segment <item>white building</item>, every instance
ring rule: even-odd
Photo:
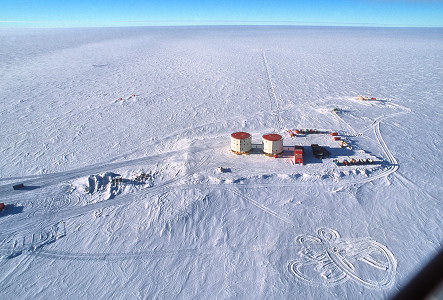
[[[248,153],[251,151],[252,147],[252,138],[250,134],[246,132],[237,132],[231,134],[231,151],[235,153],[236,154],[243,154]]]
[[[281,135],[277,134],[265,134],[267,135],[263,135],[262,141],[263,145],[263,151],[266,155],[271,156],[278,155],[282,153],[283,151],[283,139]]]

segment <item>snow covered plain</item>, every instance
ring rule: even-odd
[[[8,205],[0,215],[0,298],[5,299],[324,299],[385,299],[393,295],[440,249],[443,238],[442,169],[443,29],[329,28],[313,27],[185,27],[177,28],[40,29],[0,29],[0,154],[0,200]],[[314,142],[329,147],[331,158],[317,161],[307,146],[304,166],[293,166],[288,158],[271,159],[256,153],[238,157],[229,152],[230,134],[236,131],[250,131],[256,144],[264,133],[282,133],[286,145],[309,145]],[[351,141],[354,149],[342,149],[326,134],[289,139],[286,129],[309,128],[337,131]],[[374,166],[337,167],[331,160],[351,157],[374,158]],[[359,94],[380,97],[383,101],[360,102],[353,98]],[[24,183],[26,189],[12,190],[13,184]],[[216,167],[230,168],[230,172],[219,174]]]

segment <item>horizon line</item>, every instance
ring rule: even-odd
[[[88,23],[103,23],[101,24],[89,25],[85,24],[75,25],[75,23],[85,23],[85,21],[76,20],[62,21],[25,20],[0,20],[0,28],[19,28],[15,26],[8,26],[2,27],[1,24],[27,24],[31,23],[38,24],[60,24],[60,26],[47,26],[25,27],[19,27],[22,28],[84,28],[107,27],[131,27],[129,26],[114,26],[110,24],[120,25],[132,23],[135,24],[146,23],[143,25],[135,25],[132,27],[150,26],[154,27],[167,26],[207,26],[216,25],[221,26],[225,25],[232,26],[253,25],[258,26],[268,25],[273,26],[291,25],[296,26],[323,26],[374,27],[396,27],[401,28],[405,27],[412,28],[442,28],[443,25],[439,25],[421,24],[422,25],[412,24],[384,23],[350,22],[310,22],[284,21],[253,20],[255,21],[223,20],[115,20],[111,21],[95,20],[89,20]]]

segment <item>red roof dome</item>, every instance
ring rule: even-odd
[[[263,139],[270,141],[277,141],[282,140],[282,136],[278,134],[265,134],[267,135],[263,135]]]
[[[232,137],[236,139],[246,139],[251,137],[251,135],[249,133],[245,132],[234,132],[236,133],[232,133],[231,136]]]

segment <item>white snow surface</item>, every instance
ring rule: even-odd
[[[0,215],[0,299],[387,299],[396,293],[440,249],[443,238],[442,167],[443,29],[312,27],[144,27],[138,28],[59,29],[0,29],[0,51],[0,199],[7,207]],[[305,145],[305,165],[291,165],[289,152],[278,158],[268,158],[255,151],[249,155],[235,155],[229,151],[231,133],[239,131],[251,132],[254,144],[260,144],[263,133],[282,133],[285,146]],[[350,142],[353,150],[342,148],[327,133],[290,138],[287,129],[314,128],[325,131],[336,131]],[[336,166],[332,159],[373,158],[374,165]],[[331,151],[330,159],[315,159],[309,146],[316,142]],[[355,100],[358,95],[377,97],[377,101]],[[12,186],[23,182],[25,189],[13,190]],[[223,173],[216,171],[219,166],[229,169]]]

